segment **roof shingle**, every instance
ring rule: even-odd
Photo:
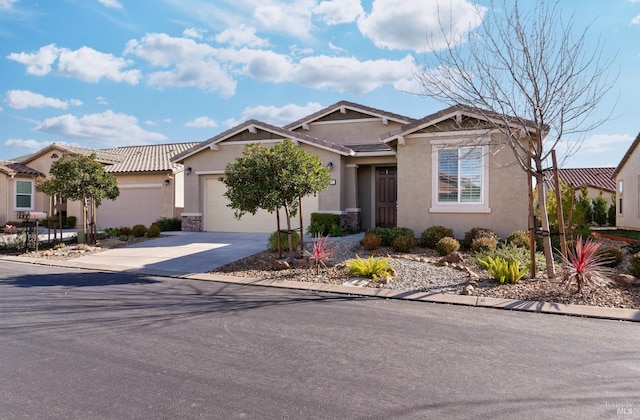
[[[572,185],[576,188],[589,187],[612,193],[616,191],[616,184],[613,176],[615,168],[611,167],[601,167],[599,168],[566,168],[558,169],[558,176],[561,181],[568,185]],[[547,187],[553,189],[552,171],[546,171],[545,183]]]

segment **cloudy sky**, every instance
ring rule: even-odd
[[[418,119],[448,106],[418,95],[419,87],[413,77],[418,64],[425,60],[427,32],[437,27],[437,0],[46,0],[0,0],[0,159],[9,159],[35,151],[55,141],[95,148],[205,140],[251,117],[280,126],[343,99]],[[603,116],[617,103],[612,120],[582,138],[567,138],[571,142],[585,141],[566,166],[615,166],[640,130],[638,69],[640,58],[640,0],[583,0],[579,2],[560,2],[579,30],[591,23],[589,43],[599,36],[606,42],[605,52],[615,54],[614,68],[621,69],[617,84],[602,106]],[[441,0],[441,7],[452,8],[451,28],[473,28],[489,10],[489,0]]]

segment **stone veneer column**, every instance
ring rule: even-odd
[[[198,232],[202,231],[202,213],[182,213],[181,216],[182,221],[181,230],[187,232]]]
[[[356,164],[347,164],[344,177],[345,183],[345,210],[341,217],[341,228],[344,229],[355,230],[359,231],[361,226],[360,208],[358,206],[358,175],[357,170],[359,166]]]

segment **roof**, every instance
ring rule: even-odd
[[[414,121],[413,118],[408,117],[382,110],[370,107],[347,101],[340,101],[332,105],[324,108],[316,112],[284,126],[285,129],[294,130],[306,124],[319,119],[327,115],[340,110],[346,108],[380,118],[385,118],[404,124]]]
[[[353,155],[354,151],[350,148],[300,133],[268,124],[254,119],[251,119],[227,130],[203,142],[198,143],[193,147],[183,152],[178,154],[172,158],[172,162],[179,162],[190,156],[198,153],[208,147],[211,147],[233,136],[243,132],[257,129],[257,128],[292,140],[301,142],[325,149],[347,156]]]
[[[38,171],[20,163],[7,161],[0,161],[0,172],[10,176],[17,175],[42,176],[44,175]]]
[[[125,158],[121,161],[105,167],[105,172],[112,173],[154,172],[178,172],[182,170],[182,165],[171,161],[173,157],[199,144],[199,142],[187,142],[183,143],[148,145],[119,147],[102,151],[116,154]]]
[[[612,178],[616,178],[618,174],[621,170],[640,143],[640,134],[638,134],[638,135],[625,154],[618,165],[615,169],[612,175]]]
[[[615,168],[611,167],[601,167],[597,168],[564,168],[558,169],[558,177],[565,185],[571,185],[575,188],[589,187],[612,193],[616,191],[616,184],[613,175]],[[550,189],[554,189],[554,184],[552,176],[552,170],[545,172],[545,185]]]
[[[57,149],[70,154],[78,154],[86,156],[89,156],[94,153],[98,162],[105,164],[111,164],[123,161],[125,157],[123,155],[106,150],[97,150],[75,146],[71,146],[66,144],[52,143],[52,144],[44,148],[33,154],[22,157],[19,161],[20,163],[27,164],[38,157]]]

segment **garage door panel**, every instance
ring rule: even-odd
[[[144,224],[146,227],[161,217],[162,203],[162,196],[161,187],[156,188],[120,188],[120,194],[116,200],[103,200],[101,205],[97,209],[97,223],[100,228],[104,228],[126,226],[132,226],[136,224]]]

